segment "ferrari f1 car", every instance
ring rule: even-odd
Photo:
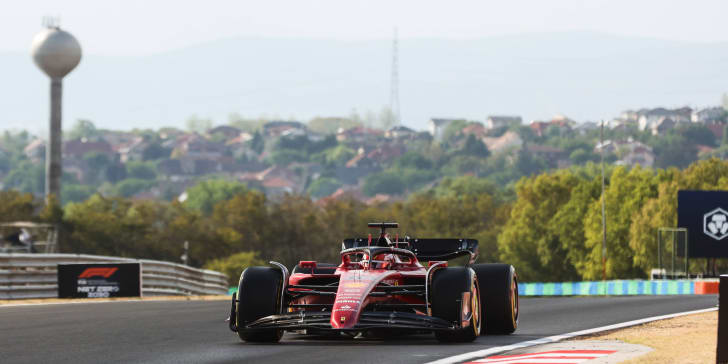
[[[483,334],[511,334],[517,329],[519,304],[518,300],[517,277],[514,267],[507,264],[473,264],[477,255],[478,241],[471,239],[421,239],[392,237],[386,232],[386,228],[398,228],[398,223],[370,223],[369,227],[381,229],[379,237],[347,239],[342,242],[341,263],[337,265],[303,260],[290,272],[282,263],[270,262],[272,267],[249,267],[241,273],[237,294],[233,295],[228,326],[243,340],[250,342],[278,342],[285,330],[306,334],[362,335],[413,332],[433,332],[438,340],[445,342],[468,342]],[[448,260],[462,256],[470,257],[466,266],[448,266]]]

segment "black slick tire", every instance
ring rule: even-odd
[[[236,324],[238,329],[237,333],[241,340],[248,342],[277,342],[282,338],[283,330],[275,329],[244,329],[245,325],[264,317],[280,313],[281,285],[282,274],[280,270],[269,267],[249,267],[242,272],[239,283],[237,295]]]
[[[514,267],[508,264],[475,264],[470,267],[476,272],[481,289],[483,308],[483,318],[484,328],[480,334],[511,334],[518,328],[519,306],[518,290],[517,286],[518,280]]]
[[[435,331],[435,337],[442,342],[470,342],[476,339],[479,334],[481,325],[480,291],[478,282],[474,271],[467,267],[450,267],[436,270],[433,274],[431,285],[431,302],[432,316],[440,318],[449,322],[458,323],[461,319],[463,293],[470,292],[470,308],[471,312],[469,326],[453,330]]]

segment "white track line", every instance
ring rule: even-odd
[[[481,359],[489,355],[500,353],[517,349],[538,345],[552,343],[578,336],[582,336],[617,329],[638,325],[654,321],[666,319],[693,314],[715,311],[719,308],[713,308],[691,311],[658,316],[611,325],[569,333],[551,336],[533,340],[521,342],[509,345],[480,350],[461,354],[429,362],[425,364],[451,364],[458,363],[472,359]]]
[[[167,299],[162,298],[158,299],[136,299],[120,300],[98,299],[87,301],[58,302],[44,302],[26,303],[22,303],[0,304],[0,309],[4,308],[15,307],[45,306],[48,305],[68,305],[79,304],[83,305],[88,304],[123,302],[172,302],[177,301],[181,302],[194,301],[230,301],[230,298],[220,299]]]

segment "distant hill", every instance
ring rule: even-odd
[[[528,121],[561,112],[576,120],[595,119],[612,116],[627,108],[718,104],[722,93],[728,89],[728,43],[691,43],[615,36],[595,33],[568,33],[526,34],[471,40],[405,39],[400,42],[400,84],[402,116],[405,124],[422,129],[429,117],[464,117],[483,120],[488,114],[520,114]],[[100,127],[127,128],[172,125],[181,126],[192,113],[223,123],[231,111],[252,117],[265,113],[285,118],[292,116],[304,120],[316,116],[348,115],[354,107],[362,113],[368,110],[378,112],[389,100],[389,82],[390,42],[295,39],[259,39],[238,38],[221,40],[164,53],[140,57],[113,57],[85,56],[78,69],[66,79],[64,116],[67,126],[77,118],[90,118]],[[0,53],[0,66],[3,71],[0,88],[0,127],[26,127],[34,131],[46,129],[48,81],[34,66],[28,53]]]

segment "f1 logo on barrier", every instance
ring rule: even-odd
[[[98,276],[104,278],[108,278],[115,273],[119,269],[116,267],[91,267],[93,268],[88,268],[83,271],[78,277],[79,279],[84,278],[90,278]]]
[[[704,222],[704,233],[709,236],[716,240],[721,240],[728,237],[728,212],[727,212],[721,208],[717,208],[705,214],[703,218]]]

